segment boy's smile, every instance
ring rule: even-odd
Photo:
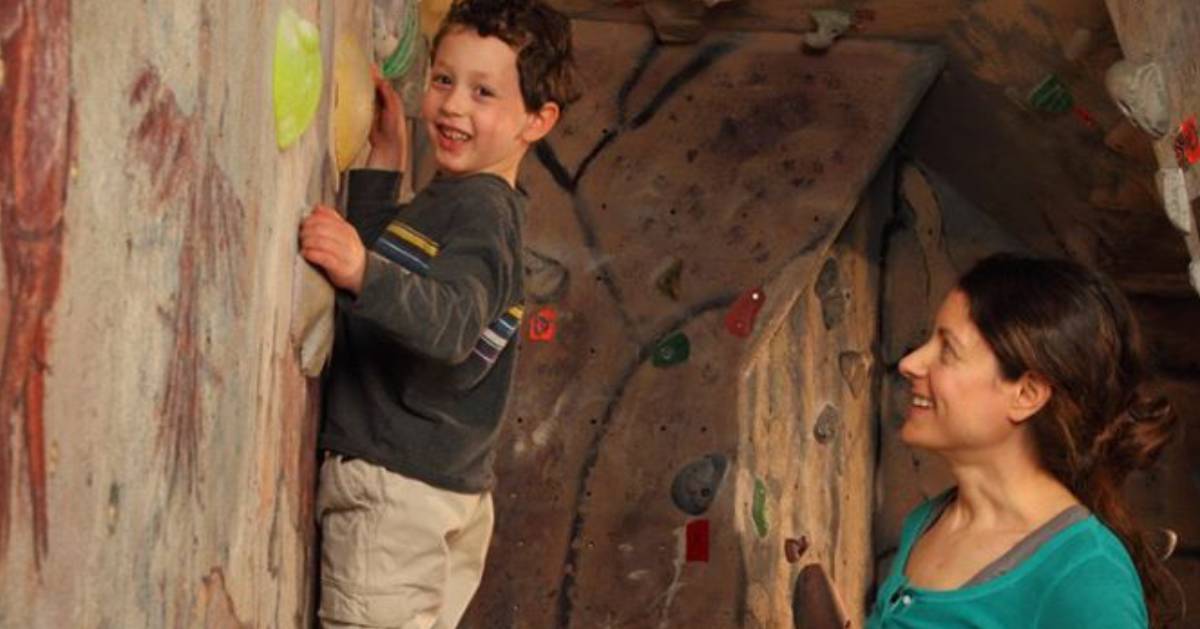
[[[446,32],[440,40],[432,66],[430,84],[423,97],[421,114],[433,143],[438,168],[447,175],[461,176],[484,172],[498,175],[514,185],[519,164],[529,144],[538,138],[529,135],[536,115],[527,112],[522,95],[517,66],[517,52],[497,37],[482,37],[473,29],[458,26]]]

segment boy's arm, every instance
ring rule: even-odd
[[[398,189],[404,173],[394,171],[361,169],[350,171],[348,180],[347,203],[347,219],[356,229],[362,242],[369,248],[396,215]]]
[[[418,275],[374,252],[368,252],[360,292],[355,296],[351,293],[339,293],[339,304],[346,313],[369,320],[399,342],[419,353],[441,362],[458,363],[468,358],[484,329],[511,300],[514,253],[510,249],[510,229],[501,220],[504,210],[498,203],[485,201],[458,207],[456,218],[459,224],[451,238],[444,244],[424,275]]]

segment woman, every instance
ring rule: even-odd
[[[1119,492],[1128,472],[1151,465],[1170,436],[1177,418],[1166,401],[1146,399],[1139,389],[1143,371],[1139,335],[1126,300],[1109,280],[1073,263],[999,255],[983,260],[965,275],[939,308],[932,338],[901,360],[900,371],[911,384],[911,400],[900,435],[905,444],[939,453],[949,464],[957,487],[919,506],[907,517],[892,572],[881,585],[868,627],[1140,627],[1165,625],[1164,587],[1171,578],[1134,525]]]

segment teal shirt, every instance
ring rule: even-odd
[[[904,572],[912,548],[935,504],[935,498],[920,505],[907,517],[902,530],[900,545],[889,575],[880,587],[866,627],[873,629],[970,627],[983,629],[1002,628],[1054,629],[1071,627],[1126,629],[1148,627],[1148,618],[1140,581],[1130,557],[1119,538],[1093,515],[1066,528],[1051,538],[1011,571],[979,584],[952,590],[927,590],[910,585]]]

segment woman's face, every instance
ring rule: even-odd
[[[936,315],[933,333],[927,342],[904,357],[899,364],[900,373],[911,383],[911,394],[900,436],[905,444],[947,454],[981,452],[1004,441],[1013,434],[1018,424],[1009,420],[1010,403],[1018,385],[1003,380],[995,354],[970,318],[968,298],[961,290],[955,290],[947,296]]]

